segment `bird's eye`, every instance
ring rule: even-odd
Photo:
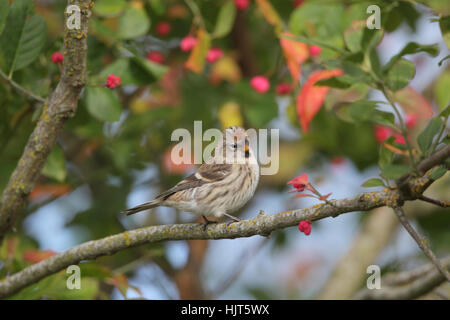
[[[235,143],[232,145],[235,150],[237,148],[237,144]]]

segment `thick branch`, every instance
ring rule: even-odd
[[[25,200],[34,187],[49,154],[55,145],[57,137],[62,127],[68,118],[73,115],[76,110],[80,93],[85,84],[86,70],[86,55],[87,47],[86,43],[87,33],[88,11],[91,5],[91,0],[69,0],[68,5],[78,5],[81,10],[81,28],[70,30],[66,27],[64,38],[64,51],[65,55],[64,70],[61,79],[52,95],[45,101],[42,114],[34,130],[29,139],[22,155],[2,195],[0,209],[0,242],[6,233],[10,230],[24,206]]]
[[[396,275],[389,274],[381,279],[382,289],[374,290],[365,289],[359,292],[355,297],[356,299],[380,300],[415,299],[431,291],[446,280],[444,276],[431,264],[423,266],[415,270],[400,273]],[[448,270],[450,269],[450,259],[444,259],[439,263],[442,265]],[[392,284],[400,284],[402,285],[395,286]],[[408,284],[404,285],[405,282],[409,282]],[[385,285],[387,281],[388,285],[386,287]]]
[[[98,240],[87,242],[70,249],[33,265],[0,281],[0,297],[5,297],[17,292],[23,288],[63,269],[84,260],[92,260],[100,256],[109,255],[121,250],[140,245],[157,242],[171,240],[214,239],[231,239],[259,235],[266,236],[272,232],[279,229],[298,225],[300,221],[309,220],[314,221],[329,217],[336,217],[341,214],[350,212],[371,210],[383,206],[395,207],[399,203],[404,201],[399,191],[395,189],[387,189],[377,192],[366,193],[350,198],[335,200],[329,200],[329,203],[316,205],[310,208],[294,210],[270,215],[259,215],[253,219],[234,223],[227,227],[224,223],[208,226],[207,230],[203,232],[203,226],[199,224],[186,224],[151,226],[114,235]],[[423,192],[429,185],[430,178],[426,175],[411,182],[412,186]]]

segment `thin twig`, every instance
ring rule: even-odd
[[[260,251],[267,242],[269,238],[263,238],[263,239],[256,244],[256,245],[249,248],[242,253],[236,261],[236,265],[232,269],[232,273],[220,284],[217,287],[210,295],[215,299],[226,291],[239,277],[245,269],[254,256]]]
[[[185,2],[192,12],[194,16],[194,20],[198,26],[204,29],[205,29],[205,24],[202,16],[200,10],[195,2],[191,0],[185,0]]]
[[[429,270],[420,277],[412,279],[410,283],[405,284],[401,283],[403,279],[399,280],[400,285],[386,285],[385,277],[382,278],[382,288],[379,290],[364,289],[358,292],[354,297],[354,299],[385,300],[396,300],[415,299],[428,293],[442,284],[445,280],[445,278],[440,271],[433,267],[432,270]],[[416,274],[429,267],[427,266],[421,266],[418,271],[413,270],[405,272],[407,273]],[[445,259],[440,262],[446,269],[450,268],[449,259]],[[396,275],[388,275],[391,279]],[[404,272],[398,275],[406,273]],[[391,282],[397,282],[396,280]]]
[[[45,99],[24,88],[6,75],[1,69],[0,72],[0,76],[8,83],[14,88],[21,93],[22,93],[30,98],[31,98],[39,102],[44,103],[45,101]]]
[[[430,150],[430,154],[434,153],[435,150],[438,146],[443,134],[444,133],[447,126],[447,124],[449,116],[446,116],[444,120],[443,125],[434,143]],[[450,108],[450,105],[449,106]]]
[[[433,263],[441,273],[445,277],[448,282],[450,282],[450,273],[443,267],[441,263],[435,255],[428,245],[428,240],[421,236],[411,225],[406,217],[405,213],[401,207],[395,207],[394,210],[403,226],[409,233],[416,242],[420,248],[424,253]]]
[[[423,195],[419,195],[417,198],[420,200],[431,203],[438,206],[446,208],[446,207],[450,207],[450,202],[448,201],[442,201],[434,199],[428,197]]]
[[[406,126],[400,113],[397,107],[389,94],[388,90],[383,86],[381,86],[380,90],[388,101],[390,105],[391,105],[399,120],[401,132],[403,137],[404,137],[406,145],[408,152],[410,163],[412,167],[416,172],[418,171],[416,165],[414,158],[412,154],[412,148],[409,142],[407,133]]]

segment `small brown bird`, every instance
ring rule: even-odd
[[[155,200],[143,204],[123,211],[127,216],[138,212],[160,206],[172,207],[184,211],[202,215],[205,222],[204,229],[210,222],[206,217],[220,218],[225,216],[235,221],[240,221],[240,219],[229,214],[240,208],[250,200],[253,196],[259,180],[259,166],[253,151],[250,147],[247,132],[242,128],[235,125],[224,130],[221,141],[215,148],[214,156],[198,168],[197,172],[189,176],[170,189],[157,196]]]

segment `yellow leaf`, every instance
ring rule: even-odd
[[[236,61],[230,56],[226,56],[221,59],[212,65],[210,79],[213,84],[220,84],[222,80],[225,80],[234,83],[239,82],[242,76],[240,68]]]
[[[241,114],[239,105],[235,102],[228,102],[226,103],[220,107],[218,114],[218,118],[220,122],[223,129],[227,128],[231,126],[243,126],[243,119],[242,114]]]
[[[274,26],[281,29],[282,25],[282,20],[281,18],[275,9],[274,9],[269,0],[255,0],[260,10],[264,16],[267,21]]]
[[[188,60],[185,64],[186,68],[196,73],[201,73],[203,70],[207,53],[210,47],[210,36],[204,29],[198,29],[197,36],[198,40],[196,45],[193,49]]]

